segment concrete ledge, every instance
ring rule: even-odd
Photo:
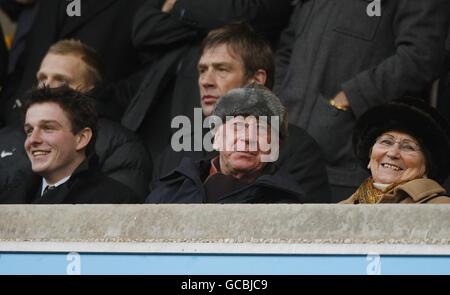
[[[234,205],[37,205],[0,206],[0,251],[59,251],[65,251],[72,247],[90,252],[100,251],[125,252],[166,252],[183,253],[183,249],[191,253],[201,252],[207,253],[222,252],[257,253],[360,253],[364,252],[418,254],[450,254],[450,205],[444,205],[273,205],[254,205],[238,204]]]

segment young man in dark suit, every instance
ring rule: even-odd
[[[133,191],[124,185],[102,174],[96,164],[96,156],[94,150],[95,141],[97,133],[97,116],[94,103],[91,98],[66,86],[58,88],[51,88],[43,87],[28,93],[24,107],[25,116],[24,123],[24,130],[26,134],[25,149],[35,175],[24,174],[23,177],[18,176],[0,196],[0,202],[5,203],[73,204],[78,203],[137,203],[141,201]]]
[[[102,108],[95,99],[99,117],[98,124],[98,133],[95,148],[101,170],[106,175],[126,185],[143,198],[148,194],[148,181],[151,176],[152,162],[150,156],[140,140],[134,133],[117,123],[102,116]],[[40,88],[45,85],[53,88],[65,85],[94,97],[96,99],[95,86],[102,81],[103,73],[100,66],[101,62],[94,49],[77,40],[61,40],[51,46],[41,63],[40,67],[36,74],[37,82]],[[23,147],[25,137],[22,126],[8,126],[0,129],[0,193],[5,186],[21,170],[31,172],[30,164]]]

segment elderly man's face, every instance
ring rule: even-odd
[[[229,90],[241,87],[251,81],[245,78],[245,71],[243,62],[239,56],[232,53],[226,44],[222,44],[215,47],[211,48],[205,50],[200,59],[198,64],[199,80],[199,85],[201,97],[201,105],[205,116],[210,116],[214,110],[219,98],[226,94]]]
[[[75,55],[71,54],[62,55],[58,54],[48,53],[43,60],[36,76],[39,87],[46,85],[52,88],[59,87],[63,85],[66,85],[73,89],[78,90],[82,92],[86,92],[94,87],[94,85],[90,85],[86,79],[86,65],[81,58]]]
[[[426,171],[426,161],[424,156],[416,139],[406,133],[393,131],[389,131],[382,134],[373,145],[368,166],[371,172],[374,182],[379,183],[388,184],[399,183],[405,181],[423,177]]]
[[[51,102],[32,104],[26,113],[24,129],[26,134],[25,147],[26,152],[31,162],[33,171],[42,176],[50,183],[54,183],[67,176],[71,175],[78,165],[85,157],[84,151],[92,135],[90,130],[83,130],[76,134],[73,133],[70,121],[67,114],[58,104]]]
[[[263,157],[271,153],[271,145],[272,131],[269,124],[252,116],[244,117],[238,116],[228,121],[220,127],[215,136],[215,148],[219,150],[220,154],[220,164],[221,172],[227,175],[231,175],[237,178],[243,178],[250,177],[261,171],[264,167],[267,161],[264,161]]]

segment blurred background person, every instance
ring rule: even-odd
[[[60,40],[69,38],[81,40],[82,42],[95,49],[102,58],[104,64],[103,79],[110,82],[116,82],[126,78],[138,71],[143,63],[147,61],[135,48],[131,39],[131,26],[134,15],[145,0],[128,1],[124,0],[86,0],[80,1],[80,16],[68,16],[68,7],[74,1],[46,0],[36,0],[20,1],[16,2],[26,2],[26,4],[20,4],[16,10],[5,8],[12,15],[17,14],[16,18],[18,25],[13,44],[8,75],[5,85],[0,98],[0,120],[5,125],[17,124],[20,120],[19,116],[22,103],[20,97],[35,84],[35,75],[50,46]],[[111,97],[109,104],[118,104]]]

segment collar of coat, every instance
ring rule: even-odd
[[[199,187],[203,186],[203,181],[209,174],[211,166],[211,157],[198,161],[188,157],[184,157],[178,167],[168,175],[161,178],[161,181],[166,182],[176,182],[183,181],[184,178],[188,178],[195,183],[195,185]],[[304,191],[298,183],[289,175],[279,170],[275,164],[271,164],[264,172],[261,176],[257,177],[255,181],[249,184],[249,186],[255,186],[275,188],[276,189],[287,193],[305,196]]]
[[[446,190],[435,181],[427,178],[419,178],[397,186],[392,192],[388,193],[383,197],[382,202],[390,202],[390,200],[400,202],[407,197],[411,198],[413,203],[424,203],[433,198],[438,196],[442,196],[446,194]]]

